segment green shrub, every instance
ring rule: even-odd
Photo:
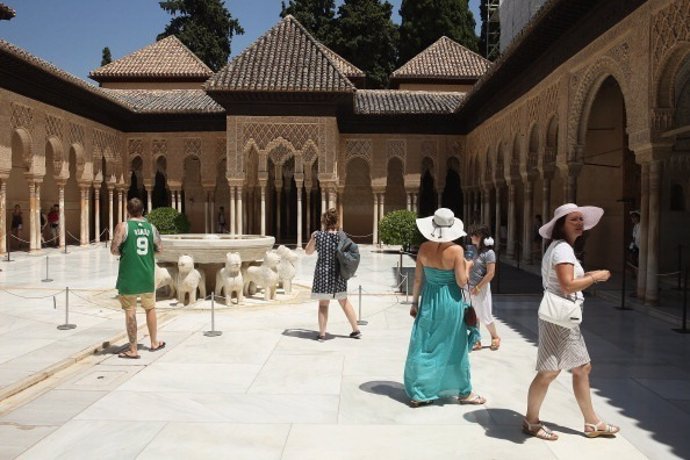
[[[409,250],[410,246],[419,244],[423,241],[423,237],[419,232],[416,225],[416,213],[405,210],[400,210],[387,213],[379,223],[379,234],[381,242],[385,244],[396,245],[402,245],[404,250]]]
[[[188,233],[190,228],[190,223],[185,215],[170,207],[161,207],[153,210],[146,216],[150,223],[156,226],[160,233],[161,234],[171,234]]]

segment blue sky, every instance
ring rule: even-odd
[[[88,73],[100,65],[102,49],[106,46],[110,48],[113,58],[117,59],[154,42],[156,35],[162,31],[171,18],[159,6],[157,0],[3,0],[6,4],[16,10],[17,16],[11,20],[0,22],[0,37],[59,67],[83,79],[88,79]],[[234,38],[232,42],[232,55],[238,54],[278,21],[281,4],[281,0],[225,0],[227,7],[245,29],[245,34]],[[470,7],[474,13],[478,32],[480,27],[479,14],[479,0],[470,0]],[[394,6],[394,21],[399,23],[398,12],[401,0],[389,0]]]

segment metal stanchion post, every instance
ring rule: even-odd
[[[208,337],[216,337],[222,335],[222,331],[216,331],[215,328],[215,294],[213,291],[211,294],[211,330],[204,332],[204,335]]]
[[[674,331],[679,333],[686,334],[690,333],[690,329],[688,329],[687,325],[688,293],[688,273],[690,270],[686,267],[684,272],[683,301],[682,328],[673,329]]]
[[[57,329],[62,330],[68,330],[73,329],[77,327],[75,324],[70,324],[69,321],[69,287],[66,287],[65,291],[66,295],[65,316],[65,324],[64,324],[57,326]]]
[[[622,273],[621,296],[621,303],[619,307],[615,307],[621,310],[631,310],[631,308],[626,307],[626,290],[627,266],[626,253],[624,249],[623,253],[622,266]]]
[[[683,245],[678,244],[678,269],[677,284],[677,288],[678,290],[682,289],[681,281],[682,275],[682,269],[683,265],[682,258]]]
[[[49,278],[49,258],[50,257],[46,256],[46,275],[45,279],[42,280],[42,282],[52,282],[53,280],[54,279]]]
[[[405,301],[406,305],[408,303],[409,287],[409,276],[407,273],[405,276]]]
[[[359,309],[357,325],[367,325],[369,321],[362,320],[362,288],[360,284],[358,289],[359,305]]]
[[[3,261],[6,262],[12,262],[15,260],[11,259],[11,246],[10,233],[7,233],[6,237],[7,251],[7,258]]]

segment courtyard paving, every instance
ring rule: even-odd
[[[158,353],[148,353],[146,338],[140,338],[142,360],[118,360],[115,345],[93,354],[93,349],[125,332],[113,291],[117,263],[103,246],[50,254],[51,283],[41,281],[45,276],[45,258],[18,254],[17,261],[0,265],[0,391],[16,389],[31,379],[44,381],[0,402],[0,458],[166,458],[300,459],[323,458],[343,459],[558,458],[690,458],[690,335],[675,334],[667,323],[635,311],[621,311],[603,300],[588,298],[583,329],[594,365],[592,382],[595,406],[603,419],[622,426],[622,434],[614,439],[586,439],[582,434],[582,420],[570,387],[570,376],[564,372],[551,387],[541,417],[562,435],[553,444],[524,436],[519,428],[536,357],[537,296],[527,294],[495,296],[495,306],[503,342],[499,352],[484,350],[470,354],[474,388],[489,400],[485,406],[462,406],[448,402],[416,409],[408,408],[401,377],[412,323],[404,296],[394,294],[396,255],[365,246],[359,275],[349,283],[353,304],[358,308],[358,287],[362,285],[363,340],[348,339],[349,328],[337,304],[332,306],[329,327],[332,338],[322,343],[315,341],[316,307],[307,297],[315,256],[299,258],[296,292],[289,296],[279,291],[279,302],[269,304],[257,298],[242,307],[218,305],[214,327],[224,333],[218,337],[203,336],[210,327],[209,303],[183,309],[159,300],[162,319],[161,336],[169,345]],[[58,292],[54,309],[52,295],[68,286],[80,297],[70,295],[70,321],[79,327],[68,332],[55,329],[64,321],[64,292]]]

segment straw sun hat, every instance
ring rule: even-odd
[[[466,235],[463,222],[459,219],[455,217],[452,210],[445,208],[440,208],[435,211],[434,215],[429,217],[416,219],[417,226],[420,232],[427,240],[435,242],[448,242],[453,241],[461,237]]]
[[[605,211],[601,208],[592,206],[578,206],[572,203],[567,203],[556,208],[553,218],[539,229],[539,234],[546,239],[550,239],[556,222],[562,217],[577,211],[582,214],[584,219],[584,230],[588,230],[596,226],[603,215]]]

